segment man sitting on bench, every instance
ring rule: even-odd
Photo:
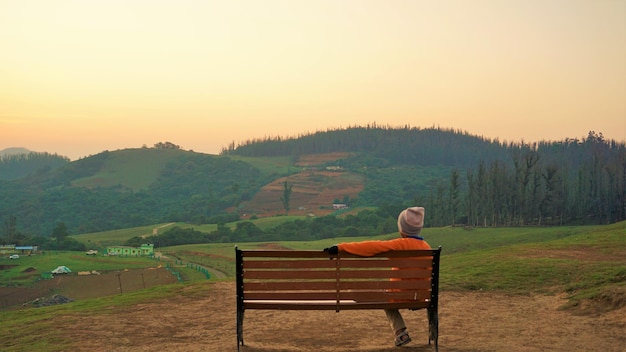
[[[402,211],[398,217],[398,229],[401,237],[396,239],[384,241],[367,241],[343,243],[323,249],[330,254],[337,254],[339,251],[361,256],[371,256],[380,253],[397,250],[416,250],[431,249],[428,243],[419,235],[423,226],[425,211],[423,207],[411,207]],[[404,320],[398,309],[385,309],[386,315],[395,334],[395,346],[401,346],[411,342]]]

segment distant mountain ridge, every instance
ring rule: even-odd
[[[475,165],[479,160],[488,161],[507,158],[506,146],[497,140],[493,140],[450,129],[405,127],[401,128],[374,126],[345,128],[303,135],[296,138],[271,137],[263,139],[247,141],[237,146],[233,145],[222,151],[222,155],[267,156],[293,156],[311,154],[319,154],[337,152],[348,152],[364,154],[371,158],[385,159],[387,164],[406,164],[426,166],[441,165],[464,167]]]
[[[10,180],[19,179],[37,173],[44,173],[62,166],[70,162],[69,158],[44,152],[42,153],[29,151],[24,148],[9,148],[2,151],[6,154],[0,157],[0,180]]]
[[[26,154],[30,153],[31,151],[25,148],[21,147],[10,147],[12,148],[8,148],[1,150],[0,151],[0,158],[7,156],[13,155]]]
[[[247,142],[237,147],[233,145],[218,156],[173,148],[141,148],[107,151],[71,162],[65,158],[45,153],[32,153],[10,157],[10,162],[0,162],[0,222],[15,216],[18,230],[31,235],[49,235],[58,222],[63,222],[71,233],[84,233],[170,222],[207,223],[225,223],[245,217],[285,214],[282,201],[284,185],[294,185],[290,214],[327,213],[333,202],[348,203],[354,207],[398,207],[421,204],[429,208],[429,224],[449,224],[466,223],[483,226],[574,221],[610,222],[624,218],[626,171],[625,144],[603,140],[602,134],[590,133],[586,139],[528,144],[500,143],[453,130],[367,127],[323,132],[291,139],[270,139]],[[1,177],[8,165],[22,171],[21,176]],[[58,162],[53,165],[42,165],[41,160]],[[333,156],[310,158],[311,154]],[[29,169],[19,167],[37,165]]]

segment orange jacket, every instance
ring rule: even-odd
[[[419,237],[415,236],[416,237],[404,237],[383,241],[378,240],[357,242],[343,243],[337,245],[339,250],[342,251],[361,256],[371,256],[380,253],[397,250],[410,250],[431,249],[428,243]],[[426,280],[424,279],[405,279],[391,278],[390,281],[407,280]],[[394,289],[388,291],[402,291],[400,290]],[[393,268],[393,270],[398,270],[398,268]],[[400,300],[391,300],[395,302]]]
[[[414,237],[403,237],[384,241],[377,240],[357,242],[342,243],[337,245],[339,250],[340,251],[347,252],[355,255],[364,256],[372,256],[379,253],[396,250],[409,250],[432,249],[427,242],[421,239]]]

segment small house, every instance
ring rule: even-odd
[[[33,254],[37,252],[38,248],[38,246],[15,246],[15,251],[21,254],[26,255]]]
[[[107,247],[106,254],[110,256],[137,256],[135,257],[144,256],[154,256],[154,244],[143,244],[139,247],[125,246],[115,246]]]

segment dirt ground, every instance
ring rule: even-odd
[[[443,352],[471,352],[504,351],[508,352],[573,351],[623,352],[626,345],[626,307],[599,315],[580,314],[560,308],[566,303],[565,297],[536,295],[526,296],[511,296],[494,293],[466,292],[440,292],[439,350]],[[136,305],[123,312],[110,311],[103,315],[87,316],[73,316],[69,319],[58,319],[59,327],[77,342],[74,351],[237,351],[235,282],[218,282],[210,285],[205,297],[193,298],[183,295],[172,301]],[[243,352],[275,352],[298,351],[308,352],[351,351],[383,352],[402,351],[434,351],[434,347],[428,345],[426,311],[407,311],[403,313],[414,342],[400,348],[394,347],[391,330],[382,311],[274,311],[248,310],[245,315]]]
[[[67,275],[56,275],[51,279],[39,281],[31,287],[0,287],[0,308],[10,307],[15,305],[28,304],[36,299],[49,296],[54,293],[62,295],[73,300],[79,300],[126,293],[154,286],[178,282],[176,278],[165,268],[150,267],[152,268],[113,271],[90,275],[80,276],[75,273]]]

